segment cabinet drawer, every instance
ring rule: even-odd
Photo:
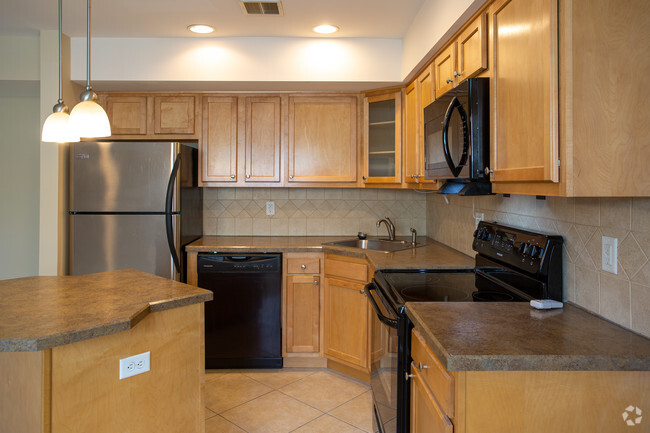
[[[338,260],[326,259],[325,262],[325,273],[328,275],[363,282],[367,282],[367,265],[365,264]]]
[[[443,409],[448,416],[454,418],[454,378],[444,367],[426,344],[424,338],[415,328],[412,332],[412,341],[411,354],[414,364],[418,369],[424,380],[430,388]],[[421,370],[419,367],[421,363]]]
[[[320,259],[316,258],[288,258],[287,261],[287,273],[292,274],[320,274]]]
[[[411,368],[413,382],[411,388],[411,433],[453,433],[454,426],[444,411],[440,406],[438,401],[431,392],[415,363],[412,363]]]

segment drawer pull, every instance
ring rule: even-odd
[[[316,286],[320,283],[318,281],[314,281],[314,285]]]
[[[405,380],[407,381],[411,378],[415,377],[415,375],[411,374],[410,374],[407,372],[405,372]]]
[[[236,176],[235,175],[231,175],[230,177],[231,179],[235,179]]]
[[[426,365],[423,365],[420,363],[418,363],[418,368],[421,372],[423,369],[427,369],[430,368]]]
[[[365,294],[365,291],[364,290],[360,290],[359,293],[361,294]]]
[[[304,265],[301,265],[301,269],[305,270],[306,269],[306,265],[302,264]]]

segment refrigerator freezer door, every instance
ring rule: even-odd
[[[70,171],[71,189],[71,212],[164,212],[168,183],[175,158],[179,151],[179,144],[170,142],[80,142],[71,145],[71,167]],[[178,210],[176,193],[173,212]]]
[[[177,279],[166,236],[165,215],[71,215],[71,243],[72,247],[71,274],[76,275],[128,268],[135,269],[173,279]],[[173,221],[176,247],[178,247],[178,216],[174,216]]]

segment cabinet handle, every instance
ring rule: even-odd
[[[359,292],[360,294],[364,294],[366,292],[364,290],[360,290]]]
[[[362,176],[362,178],[364,182],[367,181],[367,177],[366,176]]]
[[[232,179],[235,179],[236,176],[234,175],[230,175],[231,180]]]
[[[295,177],[293,175],[289,175],[289,179],[293,179]]]
[[[304,265],[301,265],[301,269],[305,270],[306,269],[306,265],[302,264]]]
[[[246,179],[250,179],[252,177],[250,175],[246,175]]]
[[[420,363],[418,363],[418,368],[421,372],[423,369],[427,369],[430,368],[426,365],[423,365]]]
[[[485,167],[484,172],[487,175],[489,175],[493,173],[493,170],[489,169],[489,167]]]
[[[454,77],[460,77],[462,74],[455,71],[454,73]]]
[[[415,375],[411,374],[410,374],[407,372],[405,372],[405,380],[407,381],[411,378],[415,377]]]
[[[314,281],[314,285],[317,286],[318,286],[319,282],[318,281]]]
[[[452,83],[453,81],[453,80],[448,78],[447,80],[446,78],[446,83]]]

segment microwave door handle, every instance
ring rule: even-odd
[[[179,153],[173,166],[169,180],[167,189],[165,210],[166,228],[166,232],[168,244],[174,265],[180,276],[181,273],[180,261],[174,243],[172,218],[173,214],[173,196],[174,186],[179,168],[180,167],[181,157],[180,153]]]
[[[371,292],[376,289],[373,283],[370,283],[365,286],[364,291],[369,301],[379,320],[386,325],[392,328],[397,329],[398,327],[397,320],[386,317],[380,310],[378,305],[373,296]]]
[[[469,142],[468,138],[467,115],[465,110],[457,97],[454,96],[447,109],[444,121],[442,135],[444,156],[447,163],[453,176],[458,178],[463,166],[467,163]],[[454,163],[450,152],[448,132],[451,118],[455,109],[457,108],[463,125],[463,151],[458,166]]]

